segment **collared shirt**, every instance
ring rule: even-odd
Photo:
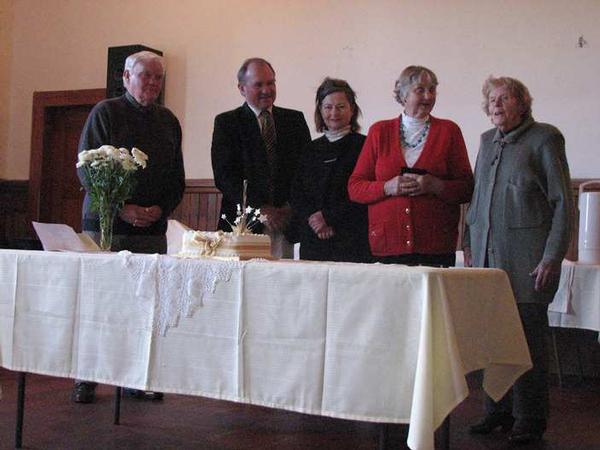
[[[260,115],[263,110],[256,108],[250,104],[248,103],[247,103],[250,108],[253,112],[257,120],[259,127],[262,133],[262,124],[259,118]],[[272,110],[272,105],[271,107],[267,109],[271,115],[271,116],[273,118],[273,122],[274,124],[274,120]]]

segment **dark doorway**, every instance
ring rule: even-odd
[[[29,195],[29,213],[31,220],[52,223],[64,223],[74,228],[77,232],[81,231],[81,208],[83,196],[76,174],[77,148],[81,130],[92,107],[99,101],[105,98],[105,89],[92,89],[88,90],[48,92],[34,92]]]

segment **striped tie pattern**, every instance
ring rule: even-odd
[[[274,193],[273,181],[275,168],[274,160],[276,143],[276,132],[273,119],[271,113],[267,110],[263,110],[259,116],[262,137],[266,148],[268,163],[270,168],[269,179],[269,203],[273,203]]]
[[[269,160],[272,158],[275,151],[276,141],[276,135],[274,123],[271,113],[267,110],[263,110],[259,115],[259,119],[261,123],[261,129],[262,137],[266,147]]]

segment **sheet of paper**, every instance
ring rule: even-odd
[[[84,252],[99,251],[99,248],[93,240],[86,234],[78,234],[69,226],[65,224],[31,222],[40,240],[45,251],[65,251]]]
[[[85,248],[84,252],[85,251],[88,252],[101,251],[100,247],[99,247],[93,239],[86,233],[77,233],[77,237],[80,239],[81,243]]]
[[[170,219],[168,222],[168,226],[166,235],[167,237],[167,254],[172,255],[179,253],[181,249],[182,241],[182,237],[184,233],[191,229],[177,220]]]

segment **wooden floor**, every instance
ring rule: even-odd
[[[256,449],[309,450],[313,449],[352,450],[376,450],[378,445],[379,425],[339,420],[188,396],[168,395],[161,402],[126,399],[122,401],[121,426],[112,425],[113,387],[99,385],[97,403],[89,405],[74,404],[69,399],[73,380],[33,375],[27,375],[27,383],[23,449],[204,449],[211,450]],[[580,382],[573,381],[564,388],[551,387],[552,416],[543,443],[520,447],[534,449],[565,450],[570,449],[585,450],[600,449],[600,382],[587,380]],[[474,437],[466,433],[467,425],[476,419],[481,411],[481,390],[476,376],[469,379],[472,394],[451,415],[451,449],[465,450],[506,449],[508,445],[503,434],[499,432],[490,436]],[[0,449],[14,449],[14,431],[16,404],[16,374],[0,368],[0,382],[4,396],[0,403]],[[404,449],[403,430],[399,429],[394,434],[395,444],[393,448]]]

